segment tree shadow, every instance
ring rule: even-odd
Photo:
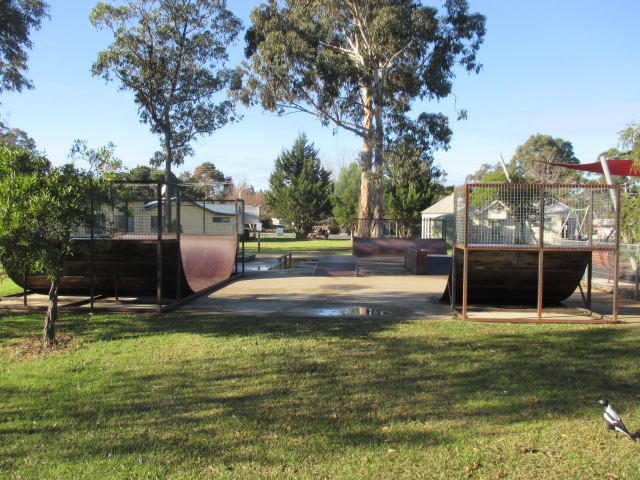
[[[168,315],[156,315],[103,325],[93,340],[124,339],[123,349],[135,347],[125,340],[171,334],[195,334],[207,346],[188,358],[162,359],[163,372],[150,374],[135,368],[119,364],[115,372],[93,379],[84,377],[79,366],[52,374],[73,385],[85,382],[76,395],[64,390],[47,392],[49,409],[54,408],[72,430],[56,428],[33,429],[25,420],[24,427],[3,431],[3,435],[30,435],[33,445],[46,441],[56,443],[60,455],[70,461],[84,457],[103,458],[107,455],[170,455],[185,458],[222,458],[226,462],[255,462],[253,446],[259,445],[263,461],[277,463],[281,452],[310,439],[322,439],[308,455],[321,455],[324,448],[381,446],[399,444],[423,448],[451,443],[470,421],[503,426],[531,420],[553,422],[557,417],[598,418],[601,411],[596,400],[606,397],[626,406],[634,401],[640,382],[633,367],[637,353],[637,333],[616,327],[546,326],[489,326],[458,322],[423,322],[383,318],[347,319],[302,319],[186,316],[179,321]],[[14,407],[7,415],[28,419],[41,415],[41,404],[21,402],[20,397],[28,393],[3,388],[2,396],[13,400]],[[233,349],[217,353],[219,342],[233,342]]]

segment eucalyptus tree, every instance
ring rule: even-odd
[[[636,243],[640,242],[640,222],[637,221],[640,216],[640,195],[636,192],[631,193],[625,191],[621,198],[620,219],[620,223],[621,233],[626,243]],[[626,152],[619,155],[634,160],[634,170],[630,173],[633,173],[636,180],[640,173],[640,125],[634,122],[630,122],[622,131],[618,132],[619,138],[619,146],[623,148]],[[635,268],[640,258],[636,258],[631,261],[635,263]]]
[[[573,169],[561,168],[547,163],[555,163],[579,164],[580,160],[575,156],[572,143],[561,138],[555,138],[549,135],[534,134],[522,145],[518,146],[508,166],[511,175],[521,180],[522,183],[577,183],[583,179],[582,173]]]
[[[166,182],[170,180],[172,165],[179,165],[194,152],[191,145],[197,136],[212,133],[235,119],[234,102],[225,96],[217,102],[214,97],[228,88],[234,77],[234,71],[225,67],[228,58],[227,47],[233,43],[242,28],[241,21],[227,9],[225,0],[123,0],[120,6],[99,2],[91,12],[90,21],[99,30],[110,30],[115,39],[108,48],[100,52],[91,72],[108,80],[119,80],[121,89],[133,92],[141,122],[149,124],[152,132],[160,136],[162,149],[154,154],[150,162],[156,166],[164,165]],[[169,188],[166,193],[170,201]]]
[[[35,140],[28,136],[26,132],[18,128],[11,128],[6,124],[0,120],[0,143],[5,144],[35,152],[37,149]]]
[[[619,138],[619,143],[622,148],[629,151],[625,154],[630,158],[634,160],[634,164],[636,168],[640,168],[640,124],[631,121],[626,127],[626,128],[618,132]]]
[[[48,6],[43,0],[3,0],[0,5],[0,93],[6,90],[21,92],[23,88],[32,89],[34,84],[26,77],[28,55],[26,51],[33,47],[33,43],[29,37],[31,30],[41,28],[42,20],[48,17]]]
[[[476,56],[485,34],[485,17],[476,13],[470,13],[466,0],[445,0],[442,12],[417,0],[289,0],[285,2],[270,0],[253,10],[251,15],[252,25],[246,35],[247,46],[245,52],[248,60],[244,65],[245,83],[236,89],[236,97],[246,104],[259,104],[265,109],[281,115],[293,112],[304,112],[315,116],[324,124],[344,129],[362,138],[363,146],[359,215],[368,225],[371,218],[381,219],[383,214],[384,143],[393,133],[391,126],[411,123],[436,145],[446,147],[450,133],[447,117],[439,114],[410,115],[412,103],[418,99],[435,100],[450,96],[456,67],[470,72],[480,71]],[[359,235],[369,235],[364,226],[360,225]]]

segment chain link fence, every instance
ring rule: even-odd
[[[613,187],[589,185],[581,186],[571,185],[489,184],[475,184],[456,187],[454,195],[454,206],[456,222],[456,245],[514,248],[523,247],[571,249],[607,250],[615,247],[617,191]]]
[[[640,281],[640,271],[639,267],[640,253],[640,245],[634,244],[621,244],[619,247],[619,267],[618,286],[619,294],[636,300],[640,299],[639,285]],[[615,281],[615,253],[611,251],[593,252],[593,265],[592,282],[599,288],[606,291],[613,290],[613,286]]]
[[[420,221],[400,219],[370,219],[360,218],[353,229],[356,233],[356,236],[369,236],[377,238],[417,238],[421,236],[421,225]]]
[[[123,238],[136,240],[177,238],[181,234],[242,234],[244,227],[244,204],[242,200],[204,199],[197,199],[184,192],[184,188],[178,185],[161,182],[122,182],[112,186],[108,201],[99,208],[94,209],[94,225],[82,227],[75,232],[74,238],[109,238],[114,239]]]

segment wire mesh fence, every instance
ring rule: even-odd
[[[370,236],[378,238],[388,237],[393,238],[409,238],[420,237],[421,231],[421,225],[420,221],[401,219],[377,219],[361,218],[357,220],[356,236]]]
[[[618,186],[581,185],[477,184],[468,184],[456,188],[454,194],[454,205],[456,224],[455,240],[457,244],[469,246],[506,246],[518,248],[575,248],[604,249],[615,248],[617,241]]]
[[[188,195],[181,186],[162,182],[123,182],[112,185],[107,200],[94,209],[93,224],[80,227],[75,233],[75,238],[116,238],[139,239],[161,239],[176,238],[181,234],[239,234],[243,232],[244,222],[244,202],[240,200],[233,200],[194,198]],[[93,205],[94,199],[89,199]]]
[[[619,292],[623,295],[631,298],[640,299],[640,269],[639,265],[640,257],[640,245],[634,244],[621,244],[619,247],[619,263],[618,284]],[[615,281],[615,254],[611,251],[602,251],[593,253],[593,282],[599,287],[606,290],[612,289]]]

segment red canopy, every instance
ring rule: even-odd
[[[606,160],[611,174],[619,176],[640,176],[640,167],[633,165],[634,161],[632,160]],[[586,164],[571,164],[563,163],[543,162],[552,165],[595,173],[603,174],[602,164],[599,162],[600,161]]]

